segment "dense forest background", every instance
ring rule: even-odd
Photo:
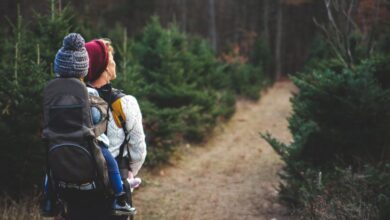
[[[214,49],[219,53],[223,53],[236,46],[240,46],[240,53],[245,54],[251,53],[256,40],[263,38],[269,45],[275,63],[270,71],[270,74],[284,75],[293,74],[301,69],[308,55],[310,46],[318,31],[313,21],[314,17],[319,20],[323,19],[326,13],[323,1],[303,0],[272,1],[268,0],[261,1],[255,0],[247,0],[243,1],[229,0],[220,1],[216,0],[166,0],[162,1],[154,0],[147,1],[137,0],[119,0],[115,1],[105,0],[99,0],[94,2],[73,0],[62,0],[55,3],[63,7],[68,4],[72,6],[77,19],[83,21],[87,27],[95,27],[100,36],[106,36],[110,29],[118,25],[124,25],[129,35],[133,36],[140,32],[151,16],[157,15],[164,26],[172,22],[176,22],[180,30],[185,33],[198,35],[208,39]],[[0,25],[7,26],[6,16],[14,21],[16,17],[17,4],[21,5],[21,14],[28,19],[34,15],[34,11],[50,13],[50,1],[18,1],[6,0],[0,2],[0,14],[5,15],[0,18]]]

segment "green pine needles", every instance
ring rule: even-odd
[[[199,142],[204,140],[206,136],[216,124],[218,120],[223,120],[228,118],[233,114],[235,106],[235,93],[242,93],[236,87],[244,88],[246,86],[252,90],[251,95],[247,93],[249,97],[258,98],[259,92],[263,85],[260,80],[265,79],[261,72],[246,71],[244,65],[233,67],[228,66],[217,59],[209,44],[204,40],[197,37],[190,37],[180,32],[176,25],[172,24],[167,28],[163,28],[155,16],[139,35],[133,41],[129,42],[128,50],[118,48],[120,58],[130,57],[131,69],[123,73],[118,83],[118,87],[123,88],[138,98],[141,104],[141,108],[145,117],[145,124],[149,141],[147,164],[154,166],[169,161],[169,153],[173,151],[176,145],[183,140]],[[239,75],[247,80],[243,81],[237,81]],[[257,84],[251,88],[250,83]]]
[[[45,156],[45,148],[40,138],[42,109],[41,108],[41,93],[46,82],[52,77],[51,70],[52,64],[56,51],[62,43],[63,36],[70,31],[70,20],[68,19],[69,11],[67,7],[61,12],[55,11],[55,17],[36,14],[35,19],[35,23],[29,24],[23,19],[19,11],[15,24],[11,22],[9,28],[4,30],[1,34],[0,38],[2,42],[1,51],[8,56],[1,56],[0,63],[0,142],[2,146],[0,149],[0,175],[4,177],[4,181],[0,184],[2,191],[15,192],[20,192],[31,189],[34,185],[41,182],[44,168]]]
[[[289,119],[289,128],[293,136],[293,142],[289,144],[280,143],[269,134],[262,135],[275,150],[279,153],[286,164],[282,173],[281,198],[292,206],[303,218],[320,219],[387,219],[389,215],[390,187],[389,183],[388,166],[390,159],[390,91],[385,73],[389,74],[388,62],[390,61],[388,56],[374,56],[370,59],[363,61],[353,69],[344,68],[339,72],[329,69],[314,70],[310,73],[297,75],[291,79],[299,90],[291,100],[293,111],[292,115]]]

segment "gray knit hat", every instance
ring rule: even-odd
[[[85,40],[80,34],[76,33],[71,33],[65,37],[63,41],[63,46],[59,50],[56,55],[54,62],[54,71],[57,76],[64,77],[76,77],[80,78],[86,76],[88,72],[89,62],[88,54],[85,47]]]

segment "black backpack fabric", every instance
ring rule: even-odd
[[[91,106],[96,106],[102,114],[104,118],[107,118],[107,111],[108,105],[103,99],[93,96],[89,96],[85,84],[78,79],[74,78],[56,78],[48,83],[43,92],[43,130],[42,135],[47,144],[48,150],[47,163],[49,175],[53,180],[54,184],[62,183],[80,185],[88,183],[95,183],[98,188],[109,191],[109,182],[106,163],[96,139],[101,134],[106,131],[107,120],[103,120],[97,125],[92,125]]]

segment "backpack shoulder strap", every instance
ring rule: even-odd
[[[126,122],[126,117],[122,108],[121,99],[121,98],[125,96],[125,94],[120,90],[111,87],[111,83],[106,85],[98,89],[97,90],[99,94],[99,96],[105,100],[109,105],[109,107],[113,115],[116,124],[119,128],[123,128],[126,129],[126,126],[122,126],[124,125],[122,124]]]
[[[123,110],[122,105],[122,99],[120,99],[126,95],[122,93],[123,92],[113,90],[112,99],[111,103],[110,104],[110,108],[112,112],[113,118],[116,124],[119,128],[123,128],[123,129],[127,134],[126,121],[126,116]]]
[[[112,103],[110,104],[110,108],[115,122],[118,127],[123,129],[125,136],[125,137],[120,147],[119,158],[119,160],[122,160],[125,146],[126,146],[129,141],[130,136],[126,124],[126,116],[123,110],[122,105],[122,98],[126,95],[119,90],[117,90],[113,89],[112,96]],[[130,153],[128,147],[126,147],[129,159],[131,160]]]
[[[114,88],[113,89],[109,83],[108,85],[104,86],[103,87],[98,89],[99,95],[108,103],[114,120],[116,124],[119,128],[122,128],[125,134],[125,138],[120,146],[119,158],[120,162],[124,156],[123,155],[125,147],[129,141],[130,136],[126,126],[126,116],[123,110],[122,105],[122,99],[125,95],[122,91]],[[128,147],[126,147],[129,159],[130,160],[131,160],[130,153]],[[129,168],[130,170],[130,165]]]

